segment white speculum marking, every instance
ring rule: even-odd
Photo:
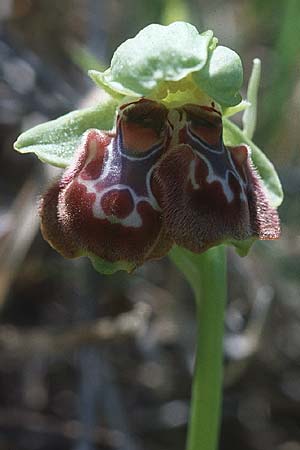
[[[86,187],[87,193],[91,193],[95,195],[95,199],[93,205],[93,214],[95,218],[105,219],[112,223],[119,223],[126,227],[139,228],[143,226],[143,220],[137,209],[139,202],[147,202],[155,210],[160,210],[151,190],[151,175],[154,168],[155,164],[149,169],[145,178],[145,185],[143,187],[147,195],[140,195],[130,186],[124,183],[120,182],[122,170],[122,165],[113,167],[114,159],[118,158],[122,163],[122,158],[125,158],[134,164],[134,161],[144,161],[152,157],[154,153],[158,152],[158,147],[146,156],[141,158],[127,155],[122,152],[118,144],[115,145],[114,138],[107,147],[106,160],[103,166],[103,171],[97,179],[87,180],[79,176],[78,182]],[[107,215],[104,211],[101,202],[104,195],[112,191],[120,191],[125,190],[130,192],[133,204],[133,210],[124,218],[120,218],[114,215]],[[89,153],[85,167],[92,161],[96,153],[97,143],[94,139],[88,143],[89,147],[88,153]],[[108,186],[105,186],[105,182],[108,182]],[[99,188],[103,183],[103,188]],[[113,179],[109,180],[110,176]],[[114,154],[116,151],[117,155]]]
[[[229,151],[223,146],[222,150],[215,150],[209,146],[203,141],[195,137],[190,131],[188,127],[186,127],[187,133],[190,139],[202,147],[207,153],[219,154],[221,158],[226,152],[232,168],[224,171],[225,172],[224,177],[217,175],[211,163],[208,158],[198,151],[194,151],[195,156],[201,158],[205,163],[208,169],[208,174],[206,177],[206,182],[210,184],[214,182],[220,183],[224,194],[229,204],[234,200],[234,193],[230,187],[228,178],[230,173],[237,179],[241,187],[240,199],[245,202],[247,199],[245,192],[246,183],[244,183],[236,170]],[[191,161],[189,169],[189,180],[190,180],[194,190],[199,190],[201,187],[197,181],[196,176],[196,161],[195,159]]]
[[[197,183],[196,178],[195,169],[196,171],[196,160],[194,159],[190,162],[189,171],[189,180],[190,180],[194,190],[196,190],[200,189],[200,185]]]

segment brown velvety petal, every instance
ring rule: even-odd
[[[130,154],[143,156],[143,154],[149,151],[153,146],[158,145],[166,141],[168,133],[167,118],[168,111],[162,104],[146,99],[142,99],[137,102],[122,106],[118,118],[118,127],[122,135],[122,145],[123,151],[130,155]]]
[[[220,149],[220,154],[213,153],[210,160],[207,145],[200,158],[201,147],[197,145],[196,152],[190,145],[182,144],[168,151],[154,175],[161,189],[160,203],[163,210],[166,228],[177,244],[195,252],[202,252],[210,247],[227,240],[243,240],[253,237],[261,239],[274,239],[278,237],[280,232],[278,216],[276,212],[269,204],[261,182],[252,167],[248,153],[247,147],[243,146],[231,149],[230,153],[225,147]]]
[[[158,126],[156,117],[154,133],[151,129],[151,121],[146,120],[146,126],[142,120],[138,124],[134,115],[134,124],[130,124],[130,114],[126,119],[126,124],[124,128],[122,119],[118,118],[118,126],[116,136],[93,129],[86,133],[75,155],[74,162],[65,172],[60,181],[53,186],[42,199],[40,207],[43,234],[53,247],[67,257],[75,257],[81,255],[97,256],[104,260],[111,262],[126,261],[138,266],[146,260],[163,256],[169,249],[173,242],[164,230],[162,223],[162,215],[158,204],[152,191],[151,174],[159,159],[165,150],[166,133],[156,132],[167,126],[164,123]],[[143,126],[149,131],[140,152],[136,151],[138,144],[138,138],[143,132]],[[130,138],[124,143],[123,130]],[[123,147],[128,141],[135,149]],[[165,115],[161,113],[160,120],[165,120]],[[153,109],[152,101],[148,108]],[[137,142],[133,141],[136,133]]]
[[[74,181],[64,194],[60,206],[60,216],[65,217],[64,226],[72,236],[75,241],[79,242],[83,253],[86,254],[91,253],[108,261],[113,262],[122,260],[132,262],[136,265],[142,264],[146,259],[150,259],[150,255],[159,237],[162,225],[161,214],[153,209],[151,205],[147,202],[139,202],[135,212],[140,221],[140,226],[135,226],[134,221],[131,226],[125,225],[123,219],[118,222],[112,223],[111,219],[103,218],[95,216],[94,206],[96,198],[94,194],[88,194],[85,187]],[[161,257],[166,253],[162,245],[160,253],[155,257]],[[81,204],[81,209],[77,207],[79,197]]]
[[[161,187],[162,195],[161,205],[164,213],[164,219],[166,227],[176,243],[194,252],[200,253],[215,244],[227,238],[246,239],[249,234],[247,227],[249,223],[249,215],[246,205],[243,212],[243,222],[246,221],[246,228],[242,222],[239,207],[236,203],[228,206],[221,187],[216,181],[210,184],[206,182],[208,171],[205,165],[194,154],[190,147],[186,145],[181,145],[171,151],[159,166],[155,176]]]
[[[60,181],[57,181],[46,193],[41,199],[39,203],[39,212],[41,223],[41,231],[44,238],[55,249],[66,258],[73,258],[77,256],[78,250],[76,242],[73,241],[71,236],[64,232],[64,228],[58,219],[58,213],[57,208],[60,189]]]
[[[78,241],[74,238],[73,233],[68,226],[69,218],[60,215],[60,209],[61,199],[65,190],[85,167],[89,165],[92,160],[98,162],[97,167],[102,167],[103,157],[103,150],[112,138],[104,134],[100,134],[97,130],[91,130],[85,134],[78,148],[75,153],[74,160],[68,169],[64,173],[61,179],[54,183],[52,187],[42,197],[39,204],[39,213],[41,220],[41,231],[44,238],[54,248],[65,257],[70,258],[74,258],[81,255],[82,250]],[[89,172],[93,175],[93,166]],[[90,141],[95,143],[89,146]]]
[[[158,259],[164,256],[169,252],[172,247],[174,243],[173,239],[170,235],[163,222],[160,232],[156,241],[149,252],[145,257],[145,261],[156,259]]]
[[[281,232],[280,220],[276,209],[271,206],[267,196],[265,188],[250,159],[248,158],[245,170],[247,174],[248,184],[248,190],[247,194],[250,214],[251,228],[254,236],[261,240],[270,240],[279,239]]]
[[[234,164],[244,185],[249,209],[251,232],[251,236],[263,240],[269,240],[278,239],[281,233],[279,216],[275,208],[272,207],[267,197],[267,193],[259,176],[253,165],[250,155],[250,150],[247,146],[242,144],[242,145],[227,148],[231,155]]]
[[[208,144],[212,147],[218,147],[222,136],[222,120],[220,112],[216,111],[214,108],[191,104],[187,104],[180,108],[184,111],[186,119],[190,132],[197,136]],[[184,131],[186,132],[186,128]]]

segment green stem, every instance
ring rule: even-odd
[[[224,246],[218,246],[201,255],[196,255],[177,247],[170,254],[171,258],[187,277],[193,288],[196,296],[198,328],[196,358],[192,394],[190,420],[188,433],[187,450],[217,450],[221,411],[223,371],[223,343],[224,313],[227,292],[226,283],[226,258]]]

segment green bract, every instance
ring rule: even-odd
[[[212,51],[204,68],[201,70],[194,73],[194,79],[198,86],[223,106],[232,106],[240,103],[241,99],[239,92],[243,82],[243,71],[241,61],[238,55],[232,50],[223,46],[219,46]]]
[[[193,82],[198,89],[205,92],[222,106],[233,106],[240,102],[241,98],[238,92],[242,84],[243,72],[240,58],[234,51],[222,46],[217,47],[217,39],[213,37],[213,31],[208,31],[200,34],[194,26],[184,22],[176,22],[166,26],[153,24],[140,31],[135,37],[124,42],[116,51],[111,62],[111,67],[104,72],[90,71],[90,75],[94,81],[112,94],[119,95],[129,95],[135,97],[145,97],[161,100],[161,90],[162,86],[166,87],[165,82],[182,80],[192,74]]]

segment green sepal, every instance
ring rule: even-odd
[[[121,101],[125,96],[129,96],[135,98],[137,98],[141,96],[134,92],[124,88],[121,92],[113,88],[108,81],[105,80],[110,72],[110,68],[103,72],[102,72],[92,69],[87,71],[89,76],[95,84],[106,92],[111,96],[116,99]]]
[[[14,148],[21,153],[35,153],[41,161],[62,168],[67,167],[71,162],[78,143],[85,131],[91,128],[95,128],[103,130],[109,130],[113,129],[116,110],[118,103],[114,98],[109,98],[102,103],[96,106],[71,112],[57,119],[39,125],[21,134],[15,143]]]
[[[273,207],[276,208],[283,202],[283,190],[277,173],[273,165],[261,150],[249,139],[244,135],[243,131],[228,119],[224,118],[223,121],[223,134],[225,145],[234,146],[242,144],[247,144],[251,149],[251,158],[261,178],[266,190],[270,202]]]
[[[243,69],[241,60],[238,54],[229,48],[222,46],[217,46],[211,53],[203,70],[198,71],[193,74],[194,81],[199,87],[202,90],[220,104],[227,107],[236,105],[240,103],[242,98],[239,91],[243,83]]]
[[[255,238],[248,238],[250,239],[242,240],[229,240],[224,242],[224,244],[234,247],[236,252],[238,253],[238,255],[242,257],[247,256],[252,246],[257,239]]]
[[[162,100],[161,93],[167,86],[168,82],[178,82],[193,75],[194,84],[200,91],[204,92],[224,107],[233,106],[240,102],[241,97],[238,91],[242,85],[243,73],[241,61],[238,55],[232,50],[222,46],[217,46],[217,40],[210,30],[200,34],[194,26],[185,22],[175,22],[167,26],[152,24],[140,31],[135,37],[124,42],[115,52],[112,59],[110,68],[103,72],[93,70],[88,73],[95,83],[103,88],[112,95],[116,96],[145,97]]]
[[[132,273],[136,267],[135,266],[134,264],[129,262],[123,261],[112,262],[106,261],[98,257],[88,255],[91,262],[95,270],[100,273],[106,275],[111,275],[118,271],[125,271],[129,273]]]
[[[204,66],[208,57],[209,49],[213,36],[212,30],[200,35],[195,27],[185,22],[175,22],[167,26],[152,24],[143,29],[133,38],[122,43],[114,53],[111,63],[111,68],[103,73],[99,73],[98,81],[103,82],[103,86],[125,95],[142,96],[150,96],[160,83],[166,81],[177,81],[182,79],[193,72],[201,70]]]
[[[234,106],[222,108],[222,113],[223,117],[227,117],[227,118],[231,117],[239,112],[247,110],[250,107],[251,103],[247,100],[242,100],[241,102]]]

